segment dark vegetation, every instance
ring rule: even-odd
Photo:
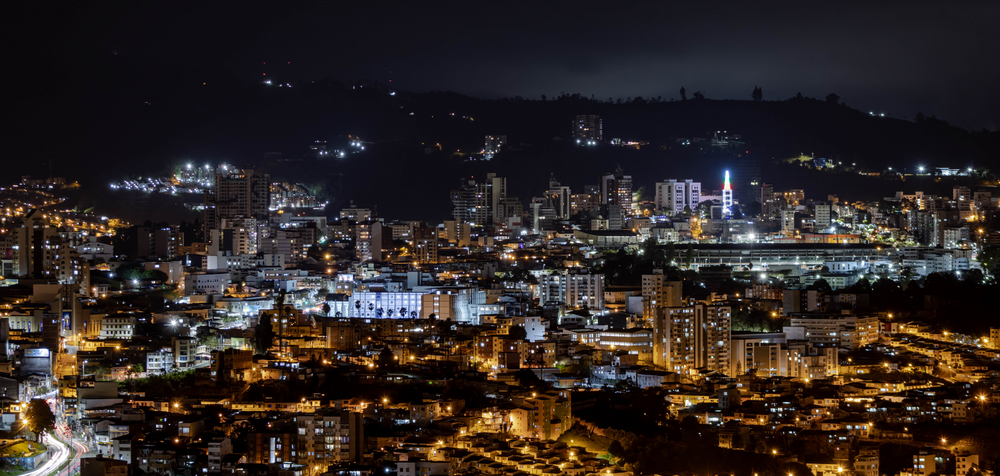
[[[721,186],[722,171],[744,155],[760,159],[764,180],[779,189],[810,183],[808,194],[818,196],[834,193],[855,198],[877,198],[893,187],[891,180],[853,175],[851,180],[822,180],[827,173],[776,163],[806,153],[873,171],[913,166],[918,161],[927,165],[999,169],[1000,133],[966,131],[913,113],[876,118],[831,100],[798,97],[783,101],[691,99],[679,102],[661,98],[610,98],[606,101],[569,93],[545,100],[519,98],[484,100],[447,92],[386,94],[388,90],[373,82],[295,81],[292,88],[274,88],[222,78],[214,81],[182,81],[162,90],[149,91],[140,98],[119,98],[118,83],[94,81],[82,107],[71,110],[65,119],[75,124],[73,131],[40,148],[13,151],[28,159],[44,154],[46,160],[30,160],[6,180],[23,174],[46,175],[49,157],[64,176],[78,177],[84,186],[74,200],[101,213],[121,212],[126,220],[157,205],[198,200],[181,197],[141,197],[128,193],[111,193],[106,183],[120,176],[167,175],[175,165],[188,161],[253,165],[282,179],[315,184],[339,208],[350,198],[365,206],[379,205],[383,215],[437,220],[448,211],[448,191],[460,177],[494,172],[519,179],[509,181],[510,195],[526,200],[544,188],[549,173],[578,190],[618,164],[649,190],[655,180],[689,177]],[[606,146],[576,147],[568,137],[570,119],[577,114],[601,114],[605,137],[649,142],[640,150]],[[371,142],[363,153],[319,162],[303,157],[309,143],[327,139],[334,149],[347,144],[349,133]],[[703,136],[718,130],[742,132],[746,147],[722,151],[705,145],[680,146],[672,139]],[[469,155],[479,152],[485,134],[507,134],[510,146],[490,162],[465,162]],[[928,179],[906,184],[929,193],[949,185]],[[110,166],[95,168],[77,157],[99,157]],[[128,76],[129,64],[115,60],[116,75]],[[417,201],[409,199],[418,190],[440,190]],[[265,153],[279,152],[282,161],[264,161]],[[88,115],[73,121],[73,114]]]

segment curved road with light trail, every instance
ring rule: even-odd
[[[56,470],[69,459],[72,454],[68,446],[57,439],[47,435],[43,439],[43,443],[48,447],[48,451],[54,452],[50,458],[45,463],[33,470],[23,473],[22,476],[39,476],[56,474]]]
[[[53,452],[48,461],[35,469],[24,473],[20,476],[43,476],[47,475],[62,476],[68,476],[80,473],[80,458],[88,451],[87,447],[77,442],[73,442],[73,448],[68,447],[64,442],[47,433],[43,438],[43,442],[47,447],[49,452]],[[68,427],[56,425],[55,433],[72,442],[72,434]],[[58,468],[68,461],[71,463],[57,473]],[[52,405],[53,401],[48,403]]]

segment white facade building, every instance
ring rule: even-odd
[[[100,333],[100,339],[104,339],[127,340],[132,338],[134,329],[135,320],[133,316],[129,315],[115,315],[102,318],[102,325]]]
[[[655,190],[655,207],[670,215],[674,215],[683,213],[685,207],[689,207],[693,212],[701,202],[701,183],[688,179],[683,182],[679,182],[675,179],[670,179],[665,182],[657,182]]]
[[[536,288],[536,295],[541,303],[552,302],[564,303],[569,308],[576,308],[603,309],[604,305],[604,275],[600,274],[580,273],[556,273],[539,277],[539,284]]]
[[[185,295],[198,293],[211,294],[224,294],[230,282],[230,273],[199,273],[197,274],[187,274],[185,277]]]
[[[367,318],[410,318],[416,316],[420,316],[423,293],[415,292],[364,292],[360,291],[352,293],[347,304],[347,312],[343,316]]]
[[[145,368],[148,375],[154,375],[164,373],[168,373],[172,371],[174,367],[174,354],[170,348],[165,348],[154,352],[148,352],[146,356],[146,366]]]

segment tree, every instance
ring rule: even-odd
[[[53,430],[55,426],[55,417],[48,404],[43,399],[33,399],[29,404],[25,414],[25,419],[28,429],[39,436],[38,440],[41,440],[40,436],[45,432]]]
[[[611,442],[608,448],[608,452],[616,461],[622,458],[625,454],[625,450],[621,443],[617,439]]]
[[[824,279],[821,278],[814,282],[810,289],[814,289],[822,292],[825,294],[832,292],[832,288],[828,282]]]
[[[840,99],[840,97],[834,93],[832,93],[826,96],[826,102],[835,105],[839,103]]]
[[[685,87],[684,89],[683,85],[680,89],[680,96],[682,100],[687,100]]]
[[[324,302],[322,309],[323,312],[326,317],[329,317],[329,313],[331,312],[331,308],[329,304],[330,303]]]
[[[755,87],[752,93],[752,97],[753,101],[761,101],[762,99],[762,89],[758,86],[756,87]]]
[[[508,334],[512,339],[519,340],[523,340],[527,337],[527,333],[524,327],[520,325],[516,325],[509,328]]]
[[[266,354],[273,344],[275,335],[271,318],[269,313],[265,312],[261,314],[260,319],[254,331],[253,343],[256,354]],[[280,304],[283,306],[283,302]]]
[[[978,259],[986,273],[991,274],[996,274],[996,268],[998,263],[1000,263],[1000,246],[991,245],[983,248],[983,251],[978,255]]]
[[[685,261],[685,266],[686,268],[690,268],[694,258],[694,252],[693,245],[689,244],[686,252]]]
[[[535,373],[531,369],[523,368],[516,371],[514,376],[519,386],[526,387],[534,387],[540,384],[542,382]]]
[[[383,369],[387,368],[393,364],[394,356],[393,352],[387,347],[380,352],[378,359],[379,368]]]
[[[696,99],[705,99],[705,97],[703,91],[696,91],[696,92],[692,94],[693,98]]]
[[[143,274],[145,278],[153,282],[160,283],[160,284],[165,283],[169,280],[169,276],[162,271],[158,270],[150,270]]]
[[[867,293],[871,292],[872,289],[870,281],[866,278],[860,278],[850,289],[855,292]]]

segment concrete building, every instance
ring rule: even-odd
[[[214,439],[207,443],[208,461],[208,472],[211,474],[217,474],[221,473],[221,466],[223,458],[233,453],[233,449],[232,440],[227,437]]]
[[[485,142],[483,154],[485,159],[488,160],[492,159],[507,143],[507,139],[506,135],[487,135],[485,138]]]
[[[184,289],[185,295],[196,294],[224,294],[230,283],[230,275],[227,271],[226,273],[190,273],[185,275],[184,280]]]
[[[571,129],[572,133],[572,137],[580,143],[588,141],[599,141],[603,140],[603,127],[601,118],[597,115],[577,115],[573,120]]]
[[[13,255],[14,261],[13,266],[17,276],[37,279],[51,277],[54,269],[54,258],[61,242],[58,229],[50,225],[49,221],[41,210],[29,210],[25,216],[21,226],[16,229],[16,242]]]
[[[929,476],[936,473],[936,454],[926,449],[921,449],[918,454],[913,456],[913,476]]]
[[[303,413],[296,416],[298,432],[298,463],[311,467],[319,466],[323,468],[342,462],[360,462],[365,449],[364,442],[364,427],[362,414],[341,409],[327,408],[311,413]]]
[[[613,173],[604,174],[601,178],[601,204],[607,206],[608,212],[608,218],[613,222],[610,229],[615,230],[620,230],[623,224],[617,220],[623,220],[624,216],[631,215],[633,206],[632,201],[632,193],[633,189],[632,178],[630,175],[625,175],[621,167],[617,167]]]
[[[197,339],[186,337],[172,337],[173,354],[175,358],[175,367],[181,370],[185,370],[193,366],[197,360]]]
[[[542,303],[555,302],[564,303],[567,308],[585,308],[599,310],[604,308],[604,274],[592,274],[588,272],[565,272],[539,276],[539,284],[536,288],[536,295]]]
[[[101,258],[105,261],[111,260],[114,256],[114,246],[109,244],[98,242],[96,236],[90,236],[87,242],[76,246],[77,251],[84,260],[93,260],[97,258]]]
[[[173,370],[175,361],[172,348],[164,348],[157,351],[146,352],[146,363],[145,367],[147,374],[152,375],[167,373],[171,372]]]
[[[570,187],[561,185],[554,176],[550,176],[548,189],[546,195],[555,211],[556,218],[561,219],[567,219],[572,215],[571,206],[572,201],[571,196]]]
[[[120,314],[103,317],[99,339],[127,340],[131,339],[133,335],[135,324],[135,318],[131,315]]]
[[[102,456],[80,458],[80,476],[127,476],[128,472],[129,464],[125,461],[109,458]]]
[[[675,179],[669,179],[668,181],[656,183],[655,194],[655,207],[668,215],[672,216],[684,213],[686,207],[692,211],[696,210],[701,201],[701,183],[688,179],[683,182],[679,182]]]
[[[268,431],[266,432],[251,432],[247,438],[247,452],[245,456],[248,463],[265,464],[270,464],[286,462],[296,462],[298,457],[293,455],[298,439],[298,434],[278,431]]]
[[[343,316],[367,318],[410,318],[421,314],[424,292],[383,292],[359,291],[353,293],[348,300],[347,307],[347,313]]]
[[[453,220],[446,220],[444,223],[445,239],[451,243],[455,243],[458,247],[466,247],[472,245],[472,228],[470,224]]]
[[[206,234],[211,230],[222,228],[222,220],[233,218],[253,218],[266,223],[268,219],[270,198],[270,176],[266,174],[255,173],[253,169],[234,169],[226,165],[222,165],[216,170],[214,187],[206,189],[204,218]]]
[[[682,281],[668,281],[662,273],[662,270],[653,270],[661,272],[643,276],[641,288],[642,295],[643,311],[642,317],[650,322],[652,321],[656,308],[669,307],[676,307],[680,306],[683,299],[682,292]]]
[[[656,309],[653,324],[653,363],[670,371],[688,375],[701,370],[715,371],[724,374],[730,372],[731,340],[731,307],[722,305],[698,303],[678,307],[662,308]]]
[[[830,228],[832,223],[831,218],[831,206],[828,204],[819,204],[814,206],[814,228],[817,233],[824,233]]]

